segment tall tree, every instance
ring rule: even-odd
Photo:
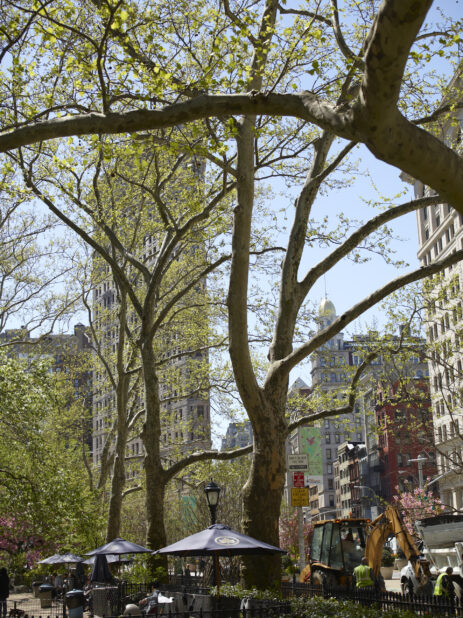
[[[10,81],[4,83],[4,128],[0,138],[0,151],[28,157],[51,156],[43,141],[61,137],[149,131],[172,127],[201,127],[203,138],[192,148],[223,173],[225,188],[232,177],[237,186],[228,302],[231,357],[239,393],[253,424],[255,440],[251,475],[245,489],[244,520],[245,530],[274,544],[278,543],[278,520],[284,476],[284,442],[289,430],[285,409],[289,373],[293,368],[371,306],[405,284],[422,279],[460,260],[462,252],[393,280],[352,307],[320,332],[306,334],[305,342],[295,338],[307,298],[317,280],[385,224],[427,204],[445,200],[463,214],[463,163],[459,155],[437,137],[433,122],[445,117],[459,100],[459,81],[454,81],[450,104],[440,105],[439,83],[426,74],[426,63],[435,56],[446,58],[450,67],[452,50],[459,54],[458,24],[446,23],[432,28],[424,22],[432,2],[420,0],[411,5],[398,0],[385,0],[381,5],[346,3],[344,15],[333,0],[298,9],[282,7],[275,0],[241,3],[178,2],[173,6],[152,1],[143,3],[84,2],[76,6],[62,0],[22,7],[23,17],[14,19],[19,5],[8,2],[4,20],[24,25],[24,15],[30,17],[8,49],[15,61],[4,68]],[[363,144],[377,157],[431,186],[441,196],[390,207],[345,236],[326,257],[303,272],[302,257],[310,242],[309,223],[318,193],[330,185],[357,143]],[[254,208],[260,180],[284,173],[289,183],[300,183],[282,266],[267,365],[263,371],[253,363],[248,324],[248,288],[252,249],[251,232],[260,226]],[[246,559],[244,573],[248,584],[267,585],[279,577],[278,561],[267,560],[256,568],[257,560]],[[140,347],[145,363],[153,361],[151,345]],[[146,424],[146,441],[156,435],[156,425]],[[17,99],[27,80],[32,96]],[[60,165],[65,158],[63,146],[52,161]],[[352,396],[335,413],[351,410]],[[142,341],[149,343],[149,330],[142,329]],[[157,386],[153,381],[145,386],[154,393]],[[153,486],[153,505],[160,498]],[[44,95],[43,82],[53,87]],[[33,53],[41,46],[42,54]]]
[[[165,412],[171,402],[197,394],[208,393],[212,381],[206,351],[215,345],[213,334],[213,290],[206,283],[206,277],[230,258],[215,239],[228,233],[227,197],[233,186],[221,170],[211,176],[203,171],[188,141],[176,132],[129,144],[112,139],[93,140],[85,145],[86,153],[78,143],[74,153],[70,147],[57,172],[45,161],[39,163],[22,153],[15,161],[22,170],[28,189],[92,248],[95,345],[115,393],[117,413],[113,421],[113,431],[108,431],[101,464],[100,487],[106,478],[111,464],[111,491],[107,529],[107,538],[119,535],[123,495],[139,489],[132,482],[126,488],[126,450],[129,439],[141,436],[144,445],[145,493],[148,527],[148,542],[154,549],[165,544],[164,501],[166,486],[182,469],[201,459],[227,457],[210,450],[191,454],[191,448],[208,438],[198,433],[197,418],[179,422]],[[96,369],[95,393],[101,395],[105,388],[102,371]],[[188,360],[180,366],[177,362],[183,357]]]

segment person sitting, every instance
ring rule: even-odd
[[[156,614],[157,612],[159,591],[154,586],[151,594],[146,597],[139,602],[138,605],[142,612],[147,615],[152,614]]]

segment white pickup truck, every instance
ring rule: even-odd
[[[423,556],[429,561],[431,573],[435,578],[449,566],[453,567],[453,583],[458,597],[463,597],[463,515],[442,514],[415,522],[415,526],[417,533],[423,542]],[[419,590],[413,569],[410,563],[401,570],[401,588],[404,593],[433,594],[430,586],[425,590]]]

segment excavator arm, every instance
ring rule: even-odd
[[[377,576],[379,575],[382,555],[382,550],[385,542],[390,535],[395,536],[407,560],[409,560],[413,566],[417,578],[421,585],[425,585],[428,580],[428,574],[424,564],[420,560],[420,553],[412,537],[405,526],[398,510],[394,506],[389,506],[385,511],[368,525],[365,554],[369,561],[369,565]]]

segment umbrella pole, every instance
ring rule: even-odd
[[[217,592],[217,597],[220,598],[220,569],[219,556],[217,555],[215,559],[216,572]]]

